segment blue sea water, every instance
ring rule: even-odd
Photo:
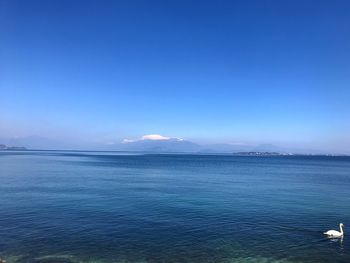
[[[152,263],[219,262],[350,262],[350,157],[292,156],[258,157],[219,155],[165,155],[89,152],[33,151],[17,152],[3,151],[0,155],[0,256],[9,263],[121,262],[127,263],[146,262]],[[322,234],[326,230],[339,228],[339,222],[345,223],[345,235],[343,239],[329,239]]]

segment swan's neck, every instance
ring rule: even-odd
[[[343,234],[343,228],[341,224],[340,227],[340,233]]]

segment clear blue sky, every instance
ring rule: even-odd
[[[350,150],[350,1],[317,0],[255,1],[151,1],[32,1],[0,0],[0,137],[36,135],[55,138],[105,142],[139,137],[145,134],[157,134],[180,137],[203,143],[273,143],[278,145],[317,147],[325,150],[342,152]]]

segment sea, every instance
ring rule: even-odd
[[[254,156],[134,153],[120,152],[36,151],[0,151],[0,257],[8,263],[71,263],[78,262],[163,263],[302,262],[350,262],[350,156]],[[344,237],[333,239],[326,237],[323,232],[332,229],[339,230],[339,223],[344,223]]]

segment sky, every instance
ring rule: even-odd
[[[0,138],[38,136],[46,138],[89,145],[119,142],[153,134],[161,136],[181,138],[199,143],[259,144],[268,143],[286,147],[316,149],[331,153],[350,153],[350,2],[346,0],[301,0],[193,1],[189,0],[163,1],[144,0],[116,1],[36,1],[0,0]]]

